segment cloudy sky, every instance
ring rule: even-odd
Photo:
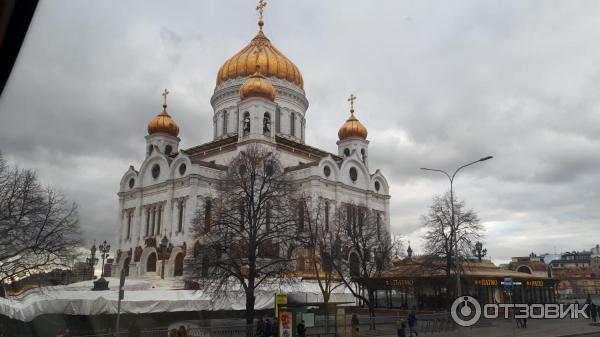
[[[600,1],[426,1],[270,0],[265,13],[265,33],[302,71],[310,107],[307,114],[306,143],[334,152],[337,130],[347,116],[347,98],[350,93],[357,95],[357,116],[369,129],[371,168],[380,168],[391,184],[392,229],[408,238],[419,253],[420,215],[426,212],[433,196],[447,190],[448,184],[443,176],[418,170],[424,166],[449,170],[489,154],[496,158],[464,170],[456,180],[458,195],[477,211],[486,228],[487,254],[497,261],[523,254],[587,249],[600,241],[600,23]],[[147,122],[162,109],[161,90],[170,88],[169,111],[180,124],[183,149],[212,139],[212,111],[209,101],[219,66],[253,37],[257,30],[254,0],[201,1],[47,0],[40,3],[9,82],[0,99],[0,149],[12,164],[36,169],[44,182],[58,187],[79,204],[85,240],[114,240],[117,217],[117,192],[120,179],[130,164],[138,168],[143,159]]]

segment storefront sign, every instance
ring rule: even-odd
[[[384,281],[384,285],[387,286],[397,287],[400,286],[414,286],[415,284],[415,280],[413,279],[387,279]]]
[[[475,279],[474,281],[474,285],[479,286],[494,286],[494,287],[499,285],[499,281],[496,279]]]
[[[540,280],[527,280],[529,281],[525,281],[525,285],[531,287],[544,287],[544,281]]]
[[[293,325],[292,313],[290,312],[280,312],[279,320],[280,324],[280,337],[292,337]]]

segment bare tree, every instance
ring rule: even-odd
[[[73,259],[80,244],[77,205],[73,203],[69,203],[61,193],[52,188],[42,186],[38,180],[34,171],[15,168],[8,165],[0,153],[0,287],[7,279],[16,278],[21,278],[38,272],[47,271],[54,268],[68,266]]]
[[[454,207],[451,202],[450,194],[446,193],[443,197],[439,196],[435,197],[427,215],[422,216],[422,223],[426,231],[424,238],[425,243],[424,248],[430,263],[425,263],[431,268],[442,268],[450,281],[451,273],[462,267],[455,261],[469,257],[474,244],[482,238],[483,226],[479,223],[479,219],[476,213],[470,209],[466,209],[464,201],[457,201],[454,197]],[[454,223],[452,220],[452,207],[454,210]],[[438,263],[441,259],[445,263]]]
[[[355,297],[361,300],[368,307],[370,318],[370,329],[374,329],[375,305],[375,298],[376,286],[372,280],[381,277],[381,273],[391,264],[391,258],[400,254],[401,245],[396,236],[392,237],[383,223],[383,217],[381,213],[353,204],[344,204],[337,212],[340,231],[339,245],[334,250],[334,265],[342,281]]]
[[[314,198],[313,200],[306,198],[301,198],[302,202],[306,211],[306,230],[305,235],[301,236],[303,245],[310,271],[311,278],[315,279],[322,293],[326,314],[326,332],[329,328],[328,307],[332,292],[339,287],[343,285],[337,272],[334,267],[334,263],[333,259],[335,247],[340,247],[341,243],[340,233],[340,229],[334,216],[335,206],[335,201],[331,201],[321,198]]]
[[[285,282],[291,271],[290,243],[297,234],[295,229],[298,222],[296,192],[293,184],[273,153],[256,145],[249,145],[233,159],[217,188],[216,195],[211,202],[210,215],[205,207],[204,211],[198,213],[194,220],[195,233],[200,242],[196,252],[197,258],[191,260],[193,274],[204,289],[213,292],[216,298],[235,294],[235,288],[244,291],[246,304],[246,324],[253,324],[256,291],[262,288],[268,289],[276,283]]]

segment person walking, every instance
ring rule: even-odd
[[[359,321],[357,316],[354,312],[354,314],[352,314],[351,323],[352,333],[352,337],[358,337],[359,333]]]
[[[306,321],[302,320],[301,321],[297,326],[297,333],[298,337],[306,337],[306,329],[305,322]]]
[[[265,323],[263,329],[264,329],[263,336],[267,337],[271,337],[272,335],[272,329],[270,320],[267,318],[266,320],[265,318]]]
[[[279,322],[277,318],[275,317],[273,320],[273,322],[271,328],[271,336],[276,337],[280,337],[278,336],[279,326]]]
[[[413,331],[415,336],[418,336],[418,332],[416,331],[417,319],[416,315],[414,310],[412,310],[408,316],[409,336],[413,337]]]
[[[130,325],[128,329],[128,337],[140,337],[141,335],[141,330],[137,322],[137,320],[134,320]]]
[[[264,331],[264,322],[262,318],[261,318],[259,319],[258,319],[256,327],[255,337],[264,337],[263,333]]]
[[[590,315],[593,323],[596,323],[597,319],[597,316],[599,307],[592,302],[590,305]]]
[[[397,337],[406,337],[406,324],[404,320],[400,319],[396,322],[397,332]]]

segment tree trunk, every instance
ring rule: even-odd
[[[253,336],[254,328],[253,324],[254,318],[254,313],[255,299],[254,292],[252,291],[247,291],[246,296],[246,324],[247,328],[246,335],[247,337],[251,337]]]
[[[375,330],[375,296],[374,290],[370,289],[368,289],[368,294],[369,302],[368,300],[369,318],[369,330]]]

